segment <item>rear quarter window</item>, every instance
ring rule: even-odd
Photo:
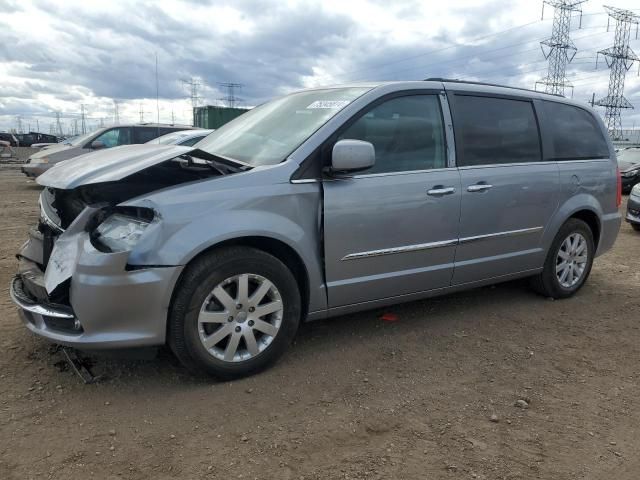
[[[544,117],[546,124],[546,133],[550,138],[550,142],[552,149],[550,153],[551,160],[557,160],[561,161],[586,159],[609,158],[608,144],[598,123],[591,113],[584,109],[575,106],[549,101],[541,101],[544,112]]]

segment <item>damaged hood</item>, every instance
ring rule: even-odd
[[[138,172],[181,155],[187,154],[195,150],[193,147],[172,145],[140,144],[109,148],[60,162],[39,176],[36,181],[42,186],[66,190],[74,189],[79,186],[120,180]]]

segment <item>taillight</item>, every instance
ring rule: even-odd
[[[622,185],[621,174],[619,168],[616,169],[617,177],[617,186],[616,199],[616,203],[617,207],[620,207],[622,203]]]

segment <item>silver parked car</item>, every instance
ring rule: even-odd
[[[26,163],[22,166],[21,170],[27,177],[36,178],[57,163],[63,161],[93,152],[98,150],[126,145],[145,143],[167,133],[193,128],[188,126],[178,126],[174,125],[145,123],[132,125],[120,125],[101,128],[93,132],[71,138],[61,143],[48,146],[30,156]]]
[[[41,175],[40,222],[19,254],[20,269],[10,289],[29,330],[52,341],[82,349],[105,349],[168,344],[187,368],[227,378],[251,374],[276,361],[293,339],[300,323],[529,276],[537,292],[561,299],[573,295],[587,280],[594,258],[612,248],[620,226],[620,182],[614,151],[600,118],[588,107],[563,98],[530,91],[462,82],[434,81],[363,84],[305,90],[265,103],[227,124],[193,147],[139,145],[135,162],[108,151],[97,152],[92,162],[67,162]]]

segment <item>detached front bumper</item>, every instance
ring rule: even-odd
[[[39,249],[37,236],[32,235],[20,252],[21,260],[20,272],[12,282],[10,290],[11,298],[20,309],[21,316],[27,328],[36,334],[55,343],[86,350],[127,348],[160,345],[165,344],[167,314],[173,289],[182,270],[180,266],[127,269],[128,252],[116,253],[103,253],[93,247],[86,232],[81,232],[74,240],[78,246],[77,256],[73,261],[71,278],[57,287],[50,298],[46,291],[44,277],[36,259],[30,261],[27,255]],[[47,268],[56,268],[53,258]]]

